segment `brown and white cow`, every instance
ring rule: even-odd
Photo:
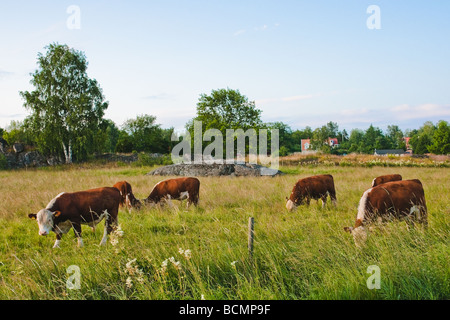
[[[187,204],[188,208],[191,204],[198,205],[199,198],[199,194],[200,182],[197,178],[189,177],[184,177],[182,178],[168,179],[160,182],[156,184],[150,194],[146,199],[142,200],[146,204],[161,204],[161,200],[165,200],[172,207],[171,199],[183,201],[187,199]]]
[[[372,187],[379,186],[377,185],[383,184],[389,182],[396,181],[400,181],[402,180],[402,176],[399,174],[388,174],[390,175],[386,175],[380,176],[374,179],[372,183]]]
[[[29,214],[29,218],[37,220],[39,228],[39,235],[46,236],[52,231],[56,234],[55,248],[59,246],[62,235],[68,233],[72,227],[78,240],[78,246],[82,247],[83,243],[81,235],[81,225],[84,224],[94,227],[105,218],[105,227],[103,236],[100,245],[106,244],[107,236],[118,223],[118,208],[121,200],[121,196],[117,188],[106,187],[91,190],[69,193],[61,193],[48,203],[47,207],[41,210],[36,214]]]
[[[311,198],[317,200],[322,199],[322,207],[325,207],[326,203],[327,196],[329,195],[334,205],[336,205],[336,194],[335,190],[334,181],[332,175],[318,175],[301,179],[296,183],[293,189],[289,198],[287,198],[286,208],[290,211],[294,210],[298,206],[305,203],[309,206]]]
[[[368,232],[368,227],[377,222],[385,222],[395,220],[406,220],[409,226],[413,226],[417,222],[427,226],[427,210],[424,192],[422,184],[419,179],[388,182],[365,191],[359,203],[355,226],[353,227],[345,227],[344,230],[351,233],[357,246],[363,245],[367,238]]]
[[[120,193],[122,198],[121,197],[120,207],[127,207],[129,213],[130,212],[132,208],[140,209],[141,205],[141,202],[137,199],[135,197],[132,191],[132,188],[130,184],[126,181],[121,181],[116,183],[113,187],[117,188],[118,189]]]

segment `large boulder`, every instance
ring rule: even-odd
[[[6,140],[4,140],[1,136],[0,138],[0,153],[6,154],[8,152],[7,147],[8,149],[8,144]]]
[[[14,143],[13,145],[13,149],[15,153],[20,153],[24,151],[24,145],[20,143]]]
[[[146,174],[149,175],[172,176],[251,176],[255,177],[266,176],[274,176],[282,174],[282,172],[278,170],[265,167],[257,164],[241,163],[225,163],[221,164],[217,163],[211,163],[191,164],[181,163],[158,168]]]

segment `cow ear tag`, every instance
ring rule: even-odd
[[[29,214],[29,218],[33,220],[36,220],[36,214]]]
[[[58,217],[62,214],[61,213],[60,211],[56,211],[55,213],[54,211],[54,216],[57,217]]]

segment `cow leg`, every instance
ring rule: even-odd
[[[412,212],[411,218],[413,221],[423,225],[424,229],[426,230],[428,226],[427,211],[427,210],[426,206],[419,205],[417,206],[413,206],[411,209],[411,214]]]
[[[100,243],[100,246],[106,245],[107,241],[108,232],[109,224],[107,219],[105,222],[105,224],[104,231],[102,239]]]
[[[331,194],[330,192],[330,196],[332,204],[336,207],[337,205],[337,200],[336,195],[333,191]]]
[[[56,236],[56,238],[53,248],[60,248],[60,243],[62,236],[61,234],[57,233]]]
[[[78,247],[80,247],[80,248],[84,246],[81,234],[82,232],[81,228],[81,224],[77,223],[74,223],[73,226],[74,231],[76,238],[77,236]]]
[[[174,206],[172,202],[171,203],[171,198],[169,195],[166,199],[166,202],[170,208],[173,208]]]
[[[311,198],[307,197],[306,199],[306,203],[309,207],[310,203]]]
[[[103,235],[102,239],[100,243],[100,246],[106,245],[107,241],[108,235],[111,231],[112,228],[111,223],[110,215],[109,214],[105,220],[105,223]]]
[[[112,212],[110,215],[106,210],[107,215],[106,215],[104,231],[102,239],[100,243],[101,246],[106,245],[108,236],[114,229],[118,224],[118,217],[117,219],[118,213],[118,209],[117,212],[112,211]]]
[[[322,209],[325,208],[327,199],[327,195],[326,195],[321,198],[322,202]]]

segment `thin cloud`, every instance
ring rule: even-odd
[[[149,100],[164,100],[173,98],[173,95],[165,93],[159,93],[161,94],[157,94],[143,97],[142,99]]]
[[[249,30],[251,31],[258,32],[263,32],[274,28],[278,28],[280,25],[280,23],[276,23],[271,26],[266,24],[260,26],[252,27],[254,28]],[[240,29],[233,33],[233,36],[238,36],[248,32],[248,30],[246,29]]]
[[[320,94],[308,94],[291,96],[276,98],[257,99],[255,102],[258,104],[263,104],[277,102],[289,102],[305,100],[311,99],[323,96],[325,94],[318,93]]]
[[[3,70],[0,69],[0,79],[8,77],[14,75],[12,74],[14,73],[10,72]]]
[[[428,104],[423,104],[415,106],[407,105],[409,104],[404,104],[392,107],[389,111],[394,116],[399,119],[418,119],[423,118],[446,117],[450,117],[450,105],[442,105],[430,103],[426,103]]]
[[[286,97],[279,99],[282,101],[296,101],[310,99],[318,96],[320,95],[307,94],[309,95],[300,95],[296,96]]]
[[[24,114],[0,114],[0,118],[18,118],[23,117],[26,115]]]
[[[247,31],[244,29],[242,29],[237,31],[232,35],[234,36],[238,36],[245,33]]]

